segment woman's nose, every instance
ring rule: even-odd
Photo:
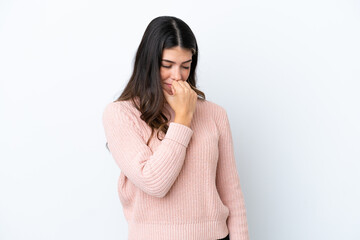
[[[181,76],[179,68],[175,67],[172,69],[171,76],[171,78],[174,80],[181,80]]]

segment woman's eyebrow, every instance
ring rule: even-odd
[[[162,61],[170,62],[171,63],[176,63],[174,62],[166,59],[162,59]],[[190,60],[184,61],[182,64],[189,62],[193,61],[192,60],[191,58]]]

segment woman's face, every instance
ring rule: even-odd
[[[191,50],[182,48],[178,46],[172,48],[164,49],[162,55],[162,60],[160,70],[160,75],[162,83],[162,87],[172,96],[171,85],[173,81],[186,81],[189,77],[192,58],[192,54]]]

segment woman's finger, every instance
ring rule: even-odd
[[[180,83],[182,81],[176,81],[176,80],[172,82],[172,86],[173,84],[174,88],[178,88],[183,89],[186,87]]]
[[[190,90],[191,89],[189,85],[185,84],[185,81],[180,80],[179,82],[178,82],[181,87],[185,90],[185,89],[189,89]]]
[[[191,90],[192,89],[190,85],[187,81],[183,81],[184,85],[185,86],[189,89]]]

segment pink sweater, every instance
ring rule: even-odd
[[[103,113],[103,123],[105,134],[111,154],[121,171],[118,183],[118,193],[128,225],[128,240],[213,240],[223,238],[229,233],[231,240],[249,240],[244,198],[241,189],[234,154],[232,136],[226,110],[222,107],[207,100],[198,100],[195,112],[190,127],[174,122],[174,112],[168,103],[165,107],[171,112],[171,116],[168,130],[163,141],[158,140],[155,132],[149,147],[145,144],[151,133],[151,129],[140,117],[140,112],[133,106],[131,101],[112,102],[107,105]]]

